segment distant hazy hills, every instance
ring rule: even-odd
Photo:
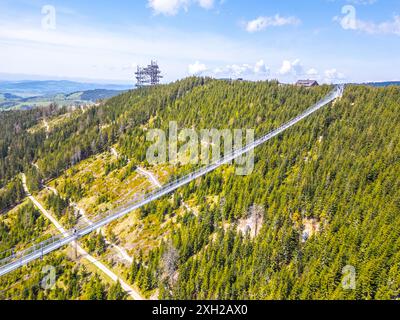
[[[400,81],[389,81],[385,82],[375,82],[365,83],[364,85],[372,86],[376,87],[380,87],[395,86],[400,86]]]
[[[20,81],[16,82],[0,81],[0,109],[16,109],[20,108],[25,109],[48,105],[53,102],[62,105],[71,105],[90,102],[94,102],[101,99],[107,99],[117,95],[129,89],[132,89],[133,85],[100,84],[96,83],[82,83],[70,81]]]
[[[68,94],[71,93],[98,89],[113,90],[127,90],[133,88],[133,85],[100,84],[98,83],[84,83],[69,81],[55,81],[52,80],[48,81],[22,81],[14,82],[0,81],[0,93],[7,93],[14,94],[21,97],[41,96],[46,95],[52,95],[60,93]]]
[[[133,89],[133,85],[104,84],[98,83],[85,83],[63,80],[57,81],[53,80],[45,81],[36,81],[31,80],[27,81],[0,81],[0,110],[15,109],[29,109],[35,107],[47,106],[51,103],[56,103],[59,105],[73,105],[93,103],[101,99],[107,99],[116,96],[129,89]],[[390,81],[386,82],[375,82],[360,84],[358,85],[364,85],[378,87],[384,87],[392,85],[400,85],[400,81]]]

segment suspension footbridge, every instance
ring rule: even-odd
[[[42,242],[32,246],[24,251],[16,252],[11,252],[8,257],[0,260],[0,276],[7,274],[25,265],[67,245],[99,229],[139,208],[140,208],[166,195],[215,170],[221,166],[228,164],[266,142],[277,136],[296,124],[343,95],[344,89],[344,85],[337,85],[326,97],[309,108],[299,115],[283,125],[242,148],[236,150],[213,163],[197,170],[177,180],[163,186],[157,190],[147,195],[141,199],[128,203],[123,206],[108,212],[106,216],[101,216],[90,225],[81,229],[66,231],[61,234]]]

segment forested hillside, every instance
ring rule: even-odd
[[[342,99],[326,107],[255,151],[255,171],[249,176],[236,176],[232,167],[226,166],[183,188],[175,194],[147,206],[107,228],[109,238],[124,246],[133,259],[131,266],[117,264],[118,269],[133,284],[149,295],[156,293],[162,298],[199,299],[397,299],[400,294],[400,140],[400,91],[398,87],[377,88],[361,86],[348,86]],[[192,170],[194,166],[153,167],[146,164],[146,150],[150,144],[145,138],[149,129],[167,129],[170,121],[177,121],[179,128],[212,129],[255,129],[257,138],[297,115],[327,94],[332,87],[324,86],[308,89],[271,82],[231,82],[200,78],[189,78],[172,84],[131,91],[111,99],[97,107],[71,112],[60,110],[13,112],[1,114],[0,201],[5,216],[25,198],[17,173],[26,172],[30,190],[38,192],[58,218],[62,218],[70,201],[86,205],[94,213],[116,204],[116,189],[124,196],[137,180],[135,166],[143,166],[155,173],[163,171],[170,178]],[[7,227],[17,223],[12,219],[1,225],[0,241],[2,249],[28,240],[23,232],[16,233],[17,240],[10,239]],[[74,270],[74,281],[84,281],[76,293],[39,296],[43,298],[85,298],[84,272]],[[85,238],[85,244],[101,259],[105,259],[106,246],[100,235]],[[36,224],[37,237],[46,225],[31,207],[22,207],[16,215],[32,214],[26,228]],[[356,275],[356,288],[349,290],[342,288],[343,270],[347,266],[355,267]],[[62,195],[56,196],[42,195],[43,183],[49,182]],[[118,160],[105,155],[113,145],[121,154]],[[3,277],[2,290],[17,277],[17,273]],[[44,116],[54,123],[48,133],[41,124]],[[255,217],[258,222],[255,228],[250,223]],[[102,188],[108,181],[113,188]]]
[[[389,88],[385,90],[360,87],[348,87],[344,98],[332,107],[324,110],[257,151],[256,171],[249,177],[239,178],[225,170],[213,173],[206,177],[199,188],[193,184],[187,188],[185,194],[196,199],[203,209],[203,218],[189,222],[172,236],[172,243],[179,252],[176,268],[179,276],[170,295],[167,290],[165,295],[173,298],[296,299],[394,299],[399,297],[400,283],[399,269],[400,257],[400,177],[400,88]],[[264,223],[259,235],[254,239],[236,233],[235,222],[249,214],[250,208],[254,203],[263,207]],[[356,290],[343,290],[341,283],[343,277],[342,270],[346,266],[354,266],[356,273]],[[307,240],[303,239],[302,234],[309,220],[320,226],[314,235]],[[206,200],[212,195],[218,196],[218,201],[214,204]],[[217,228],[222,223],[230,223],[230,229]]]

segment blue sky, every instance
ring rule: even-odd
[[[114,1],[64,0],[0,0],[0,78],[16,79],[21,78],[62,79],[132,82],[136,65],[146,64],[152,59],[158,60],[167,82],[191,75],[208,75],[216,77],[240,77],[253,80],[276,79],[286,82],[292,82],[302,78],[310,78],[325,82],[400,80],[400,0],[285,0],[275,1],[235,0],[118,0]]]

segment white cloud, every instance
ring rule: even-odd
[[[257,74],[268,74],[269,72],[269,70],[264,61],[265,60],[260,60],[255,64],[254,71]]]
[[[247,64],[234,64],[215,68],[212,73],[216,76],[231,77],[235,78],[236,77],[251,77],[262,78],[268,76],[270,71],[263,60],[260,60],[253,65]]]
[[[201,63],[198,61],[197,60],[194,64],[190,64],[188,67],[188,73],[191,75],[200,75],[204,73],[207,69],[206,65]]]
[[[276,16],[268,17],[262,16],[257,18],[257,19],[249,21],[246,24],[246,30],[251,33],[258,32],[264,30],[269,27],[278,27],[288,25],[297,25],[301,23],[301,22],[298,18],[294,17],[283,17],[278,14],[274,15]]]
[[[342,82],[346,80],[346,76],[335,68],[326,69],[321,75],[318,70],[314,68],[311,68],[304,72],[304,69],[298,58],[292,62],[288,61],[284,61],[282,66],[278,74],[284,76],[288,76],[292,77],[292,80],[302,77],[319,81],[325,83],[338,83]]]
[[[376,24],[377,23],[363,21],[361,20],[357,20],[356,25],[356,29],[370,34],[392,34],[399,35],[400,37],[400,16],[396,16],[391,20]]]
[[[295,59],[294,61],[287,60],[283,61],[282,65],[278,72],[278,76],[282,76],[288,81],[299,80],[297,79],[304,78],[311,79],[319,81],[322,83],[338,83],[346,81],[346,76],[335,68],[331,68],[326,70],[321,74],[316,68],[308,68],[306,72],[304,67],[299,59]]]
[[[316,68],[312,68],[308,70],[307,73],[308,76],[318,76],[319,74],[318,70],[314,69]]]
[[[203,8],[206,9],[212,9],[214,5],[214,0],[198,0],[199,5]]]
[[[213,72],[214,74],[218,75],[223,73],[224,71],[222,68],[218,67],[214,69]]]
[[[192,4],[197,3],[201,7],[208,10],[213,8],[214,4],[214,0],[148,0],[148,6],[152,9],[155,14],[163,14],[169,16],[174,16],[182,9],[186,12]]]
[[[350,29],[355,30],[369,34],[379,34],[396,35],[400,36],[400,15],[395,15],[392,20],[388,20],[380,23],[376,23],[371,21],[366,21],[354,18],[349,25],[348,17],[344,17],[342,18],[338,17],[334,17],[333,20],[339,23],[344,30]]]
[[[153,9],[154,13],[157,14],[172,15],[176,15],[182,7],[185,10],[187,10],[189,4],[188,0],[149,0],[148,2],[148,6]]]
[[[299,76],[304,74],[304,69],[299,59],[295,59],[294,61],[284,60],[281,67],[279,71],[279,74],[284,75],[288,75]]]
[[[325,79],[324,80],[325,82],[330,83],[340,82],[346,79],[345,75],[344,74],[339,72],[334,68],[330,69],[329,69],[324,72]]]
[[[246,76],[251,74],[253,70],[253,68],[248,64],[243,64],[241,65],[235,64],[231,65],[229,65],[225,67],[225,71],[224,72],[228,75],[236,77]]]

